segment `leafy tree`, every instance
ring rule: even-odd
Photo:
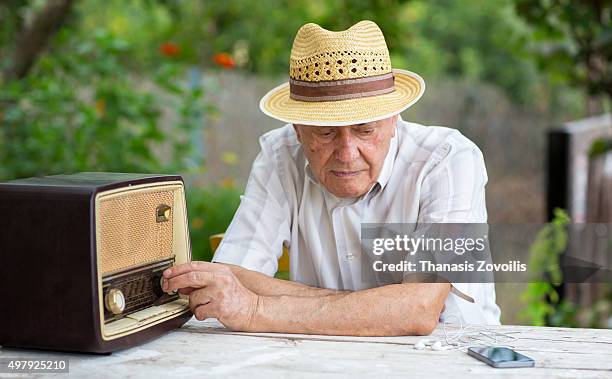
[[[290,49],[296,32],[305,22],[314,22],[330,30],[342,30],[363,19],[374,20],[384,32],[394,66],[407,68],[421,73],[427,77],[453,76],[486,82],[502,87],[515,100],[526,102],[534,97],[533,93],[538,75],[532,62],[516,53],[524,39],[527,29],[513,12],[511,0],[477,1],[440,0],[433,2],[418,0],[362,0],[358,1],[266,0],[251,2],[240,0],[229,0],[222,2],[193,1],[185,3],[159,19],[155,30],[166,39],[175,41],[183,47],[183,60],[211,66],[214,54],[221,52],[236,54],[243,50],[247,50],[248,58],[237,65],[250,72],[261,75],[276,75],[288,72]]]
[[[411,67],[431,77],[449,77],[464,78],[471,81],[488,83],[500,87],[515,101],[521,103],[528,103],[535,97],[539,76],[532,62],[519,53],[521,45],[525,43],[527,28],[518,18],[513,11],[511,1],[506,0],[486,1],[481,0],[471,1],[445,0],[429,1],[418,0],[405,6],[401,19],[405,36],[402,50],[394,52],[401,57],[401,64],[406,67]]]
[[[23,79],[8,81],[0,93],[0,143],[0,178],[8,178],[92,170],[130,172],[161,172],[184,170],[190,153],[189,131],[200,127],[205,108],[201,100],[203,93],[201,87],[190,88],[176,84],[182,77],[179,70],[170,63],[161,64],[154,81],[155,91],[139,88],[140,81],[121,65],[119,57],[129,51],[129,45],[104,30],[98,30],[91,39],[73,38],[67,30],[58,36],[62,46],[61,53],[42,56],[32,74]],[[170,131],[161,127],[163,104],[173,106],[175,122]]]
[[[198,80],[187,82],[185,68],[156,49],[158,64],[154,71],[135,73],[126,63],[134,50],[129,43],[101,27],[85,34],[78,33],[78,22],[64,23],[72,17],[71,1],[54,0],[44,3],[33,2],[27,6],[20,2],[8,2],[0,6],[1,18],[11,18],[10,27],[3,23],[1,51],[15,50],[11,58],[2,60],[3,72],[0,96],[0,179],[91,170],[131,172],[182,172],[201,169],[201,162],[192,155],[190,135],[192,131],[203,126],[206,114],[212,110],[211,106],[203,101],[203,88]],[[173,122],[168,126],[161,126],[164,120]],[[28,41],[33,45],[20,46]]]
[[[531,48],[540,68],[554,76],[558,80],[565,81],[574,86],[584,88],[591,97],[605,95],[608,99],[612,98],[612,22],[612,2],[604,0],[515,0],[515,6],[518,14],[526,20],[534,29],[533,36],[534,42]],[[601,107],[590,105],[589,113],[601,111]]]
[[[67,19],[73,4],[73,0],[50,0],[43,5],[35,4],[29,7],[27,2],[12,0],[6,2],[0,9],[0,20],[4,20],[3,25],[0,29],[1,51],[3,56],[12,56],[2,63],[2,76],[4,80],[17,79],[25,77],[41,53],[47,46],[50,39],[61,27]],[[33,14],[29,23],[24,22],[29,10]]]

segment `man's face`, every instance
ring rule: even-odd
[[[358,197],[366,193],[375,182],[379,175],[389,148],[390,140],[395,134],[397,115],[393,117],[369,123],[345,126],[313,126],[294,124],[298,140],[304,145],[304,152],[310,164],[310,169],[322,185],[330,192],[336,196],[349,198]]]

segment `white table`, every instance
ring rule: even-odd
[[[495,369],[467,355],[465,349],[438,351],[414,349],[414,344],[424,337],[359,337],[229,332],[213,319],[201,323],[193,318],[182,328],[143,345],[104,356],[59,353],[17,349],[0,348],[0,358],[16,357],[25,358],[68,358],[70,363],[70,373],[46,375],[53,378],[72,377],[103,378],[128,377],[132,378],[235,377],[259,378],[280,377],[298,378],[303,377],[374,377],[379,378],[402,377],[453,377],[488,378],[493,376],[531,378],[545,377],[566,378],[612,378],[612,330],[511,326],[490,327],[491,329],[511,334],[517,338],[509,343],[518,351],[536,360],[536,368]],[[439,326],[430,338],[443,338],[443,330]],[[4,377],[17,377],[13,373]],[[34,377],[29,373],[23,377]]]

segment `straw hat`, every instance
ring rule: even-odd
[[[290,81],[282,84],[268,92],[260,101],[260,109],[267,115],[288,123],[311,125],[347,125],[363,123],[387,118],[399,113],[414,104],[423,95],[425,84],[422,78],[413,72],[392,68],[388,50],[383,34],[378,25],[371,21],[366,20],[359,22],[346,30],[338,32],[329,31],[312,22],[300,27],[294,41],[290,58]]]

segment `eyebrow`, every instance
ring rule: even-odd
[[[370,122],[371,123],[365,123],[357,124],[353,125],[356,127],[360,127],[364,126],[369,125],[373,127],[376,127],[376,125]]]
[[[334,126],[316,125],[302,125],[307,127],[322,128],[334,128]],[[374,124],[371,122],[365,122],[367,123],[362,123],[358,124],[350,125],[351,127],[361,127],[367,125]],[[375,127],[375,125],[371,125],[374,127]]]

